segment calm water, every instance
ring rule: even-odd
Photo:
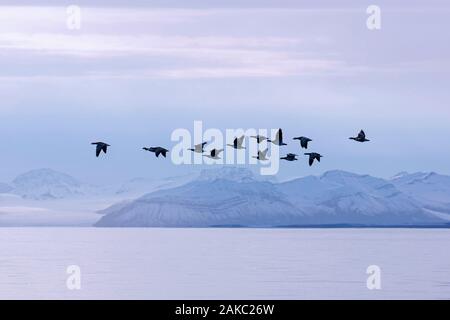
[[[266,299],[355,298],[359,299],[374,298],[429,298],[450,299],[450,230],[378,229],[199,229],[103,229],[81,228],[0,228],[0,298],[87,299]],[[81,291],[69,291],[66,286],[66,268],[70,265],[78,265],[81,269]],[[378,265],[381,269],[381,290],[368,290],[366,286],[366,270],[369,265]]]

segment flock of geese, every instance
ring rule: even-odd
[[[219,156],[223,149],[213,149],[208,152],[210,154],[204,154],[207,142],[203,142],[203,143],[195,145],[194,148],[187,149],[193,152],[203,154],[203,156],[216,160],[222,159]],[[255,139],[259,145],[263,140],[278,146],[284,146],[288,145],[283,140],[283,134],[282,129],[278,129],[275,139],[272,140],[260,135],[249,137]],[[169,150],[162,147],[144,147],[143,150],[155,153],[156,158],[162,155],[165,158]],[[93,142],[92,145],[96,145],[96,156],[99,157],[102,152],[107,153],[108,148],[110,145],[103,142]],[[226,145],[238,150],[246,149],[243,146],[245,136],[244,136],[234,138],[233,144],[228,144]],[[316,159],[319,163],[323,156],[319,153],[313,152],[308,153],[304,153],[304,155],[309,156],[309,164],[311,167]],[[362,143],[370,141],[366,137],[364,130],[361,130],[356,137],[350,137],[349,139]],[[293,140],[299,140],[301,148],[308,149],[308,143],[312,141],[312,139],[302,136],[300,137],[294,137]],[[252,157],[262,161],[270,160],[267,157],[268,148],[262,151],[258,151],[258,155]],[[289,153],[286,156],[279,158],[287,161],[297,161],[297,154]]]

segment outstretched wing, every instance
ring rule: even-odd
[[[262,155],[263,158],[267,157],[266,156],[268,151],[267,147],[265,150],[261,151],[258,152]]]
[[[321,160],[321,156],[319,155],[317,155],[316,158],[319,163]]]
[[[161,154],[164,155],[162,156],[166,158],[166,155],[168,151],[166,150],[161,150]]]
[[[358,138],[363,139],[365,139],[366,135],[364,131],[362,129],[358,135]]]
[[[302,138],[300,142],[301,143],[301,147],[307,149],[308,145],[308,140],[304,138]]]
[[[158,157],[159,157],[159,155],[163,152],[159,149],[158,148],[155,152],[155,156]]]
[[[99,144],[97,144],[96,149],[96,157],[100,157],[99,156],[102,150],[102,146]]]
[[[106,154],[107,152],[107,147],[108,147],[106,144],[102,146],[101,150]]]
[[[208,143],[207,142],[203,142],[203,143],[195,145],[195,149],[199,149],[203,150],[204,146]]]
[[[314,156],[313,158],[310,154],[309,159],[309,166],[313,166],[312,165],[314,161]]]
[[[241,135],[241,137],[236,140],[238,140],[238,144],[241,145],[242,145],[245,138],[244,134],[242,137]]]
[[[276,139],[278,142],[282,142],[283,140],[283,136],[282,131],[283,130],[279,129],[276,135]]]

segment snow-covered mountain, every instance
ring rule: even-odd
[[[198,174],[187,174],[181,176],[171,177],[159,179],[147,178],[135,178],[125,182],[119,187],[115,193],[118,195],[136,196],[135,197],[144,195],[151,192],[163,189],[173,188],[187,183],[193,180],[198,177]]]
[[[416,201],[400,191],[390,182],[367,175],[359,175],[342,171],[330,171],[319,177],[307,177],[280,184],[279,189],[288,196],[290,201],[297,206],[302,207],[313,213],[315,220],[315,224],[339,224],[343,223],[355,224],[380,225],[430,223],[437,221],[435,217],[428,212],[424,211],[420,202]]]
[[[392,178],[391,181],[398,189],[412,196],[420,199],[444,203],[450,203],[450,177],[438,174],[433,172],[425,173],[420,172],[411,174],[405,173],[400,174]]]
[[[188,227],[233,226],[266,227],[314,225],[376,225],[380,226],[401,225],[430,225],[450,223],[450,177],[433,173],[401,173],[388,180],[341,171],[330,171],[320,176],[308,176],[281,183],[253,174],[248,168],[225,167],[204,170],[200,173],[162,179],[133,179],[121,185],[95,187],[85,184],[66,174],[49,169],[34,170],[19,176],[8,184],[0,184],[1,212],[14,218],[18,211],[38,207],[63,213],[67,212],[76,213],[88,212],[100,218],[96,226],[126,227]],[[100,216],[94,212],[105,207]],[[38,220],[39,213],[33,212],[33,216]]]
[[[84,195],[87,188],[74,178],[66,174],[50,169],[39,169],[37,170],[33,170],[20,175],[13,180],[11,184],[12,188],[11,192],[20,196],[26,199],[40,200],[57,199],[67,198],[70,197]]]
[[[341,171],[330,171],[319,177],[311,176],[277,184],[257,179],[249,169],[226,167],[203,171],[197,179],[182,186],[150,193],[133,201],[109,208],[96,225],[106,227],[178,227],[239,226],[261,227],[268,226],[318,225],[339,224],[368,225],[401,225],[438,224],[447,222],[443,217],[424,209],[422,203],[399,190],[392,182],[366,175],[358,175]]]
[[[426,173],[419,172],[410,174],[403,172],[392,178],[391,181],[399,190],[420,202],[423,203],[426,208],[437,211],[442,211],[450,213],[450,177],[432,172]]]
[[[132,202],[120,205],[114,210],[109,210],[108,214],[101,218],[96,226],[133,227],[197,227],[220,226],[253,226],[258,227],[278,225],[290,225],[296,222],[300,216],[307,216],[304,212],[292,205],[283,194],[279,192],[274,184],[256,179],[249,170],[225,168],[221,170],[204,170],[196,180],[176,188],[163,190],[148,194]]]

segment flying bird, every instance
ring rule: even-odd
[[[295,154],[289,153],[284,157],[279,158],[285,160],[290,161],[295,161],[299,160],[295,157],[298,155]]]
[[[99,156],[102,151],[106,154],[107,153],[107,149],[110,145],[106,143],[102,142],[93,142],[92,145],[96,145],[96,157],[100,157]]]
[[[233,144],[226,144],[229,146],[233,147],[235,149],[245,149],[245,147],[242,147],[243,142],[245,138],[245,136],[244,135],[239,138],[235,138]]]
[[[277,131],[276,138],[274,140],[270,140],[268,139],[267,141],[279,146],[283,146],[287,145],[287,144],[283,142],[283,136],[282,129],[280,129]]]
[[[154,152],[156,157],[159,157],[160,153],[161,154],[164,156],[162,157],[166,157],[166,153],[170,151],[162,147],[152,147],[148,148],[144,147],[143,150],[151,152]]]
[[[191,151],[192,151],[196,153],[202,153],[204,152],[204,148],[207,143],[208,142],[203,142],[203,143],[195,145],[194,148],[195,149],[187,149]]]
[[[222,158],[219,157],[219,154],[224,150],[222,149],[213,149],[210,151],[210,155],[202,155],[211,159],[217,160]]]
[[[265,161],[270,160],[266,157],[268,150],[269,149],[266,149],[262,151],[258,151],[258,155],[257,156],[253,156],[253,158],[257,158],[256,159],[261,161]]]
[[[361,130],[357,137],[351,137],[348,139],[354,140],[358,142],[366,142],[371,140],[366,139],[366,135],[364,131],[362,130]]]
[[[255,136],[251,136],[249,137],[254,138],[256,139],[258,144],[268,139],[267,138],[267,137],[261,135],[257,135]]]
[[[308,147],[308,142],[313,141],[309,138],[305,137],[301,136],[303,137],[296,137],[292,139],[295,140],[299,140],[300,142],[301,147],[305,149],[309,148]]]
[[[309,166],[312,166],[314,162],[314,160],[317,160],[319,162],[321,161],[321,157],[324,157],[318,153],[312,152],[314,153],[306,153],[304,154],[309,156]]]

